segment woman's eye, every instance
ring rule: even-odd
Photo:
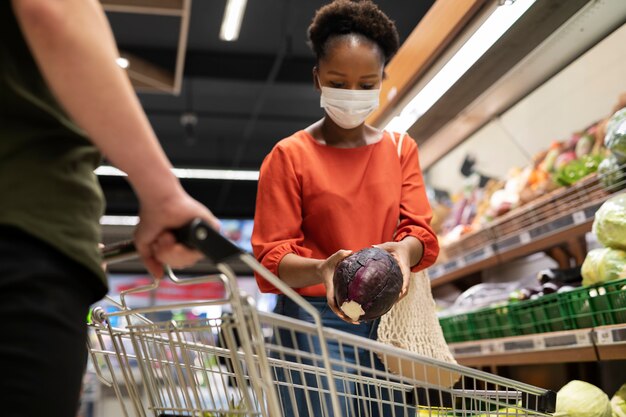
[[[340,82],[335,82],[331,81],[330,84],[331,87],[334,88],[342,88],[344,84]]]
[[[361,88],[365,90],[369,90],[374,88],[374,84],[363,84],[362,83]]]

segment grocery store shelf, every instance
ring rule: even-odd
[[[539,251],[545,250],[584,235],[591,230],[595,213],[604,200],[581,207],[572,213],[568,213],[546,221],[533,224],[530,220],[531,226],[517,232],[499,238],[482,248],[430,268],[429,273],[432,288],[437,287],[489,267],[505,263],[517,258],[533,254]]]
[[[611,360],[626,359],[626,324],[616,325],[599,327],[595,329],[595,343],[597,347],[598,355],[599,360]]]
[[[585,329],[492,339],[450,344],[451,350],[459,364],[467,366],[486,366],[540,364],[574,362],[591,362],[601,360],[619,360],[626,359],[626,324],[607,326],[592,329]]]

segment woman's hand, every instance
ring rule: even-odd
[[[398,301],[405,297],[408,292],[410,281],[410,277],[411,253],[409,245],[405,244],[404,241],[399,242],[387,242],[373,246],[386,251],[395,258],[398,263],[402,273],[403,279],[403,284]]]
[[[337,305],[335,300],[333,279],[335,268],[340,261],[352,254],[352,251],[346,250],[340,250],[324,260],[320,262],[317,268],[317,272],[320,279],[325,285],[328,305],[342,320],[354,324],[359,324],[348,317]]]

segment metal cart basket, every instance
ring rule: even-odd
[[[250,416],[279,417],[404,416],[549,416],[555,408],[555,393],[484,372],[423,357],[371,340],[321,326],[320,313],[304,299],[258,263],[252,256],[244,252],[199,220],[176,232],[180,241],[203,252],[216,266],[221,274],[204,278],[179,279],[168,269],[169,278],[179,285],[216,281],[224,285],[224,298],[137,309],[128,308],[127,295],[158,288],[159,282],[123,292],[119,301],[107,298],[113,309],[94,308],[89,326],[92,332],[88,349],[102,382],[115,390],[125,416],[188,416],[211,417]],[[257,310],[254,300],[239,291],[234,273],[228,263],[236,257],[270,282],[291,300],[308,312],[310,317],[300,320]],[[219,306],[222,313],[200,319],[187,319],[153,322],[144,317],[149,313],[198,307]],[[109,262],[125,259],[134,249],[131,243],[105,248],[105,258]],[[401,364],[399,375],[387,371],[383,363]]]

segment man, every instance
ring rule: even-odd
[[[98,221],[103,211],[103,198],[94,173],[102,154],[126,173],[140,203],[140,222],[135,234],[135,243],[148,270],[155,276],[162,276],[164,263],[180,266],[196,261],[200,256],[178,244],[168,230],[182,225],[195,217],[201,217],[217,228],[219,224],[210,211],[187,195],[170,170],[171,166],[154,134],[126,75],[115,63],[118,53],[106,16],[97,0],[2,0],[0,4],[0,315],[3,324],[0,330],[0,369],[1,415],[6,416],[75,416],[85,360],[85,318],[89,305],[101,298],[106,291],[105,278],[100,266]]]

